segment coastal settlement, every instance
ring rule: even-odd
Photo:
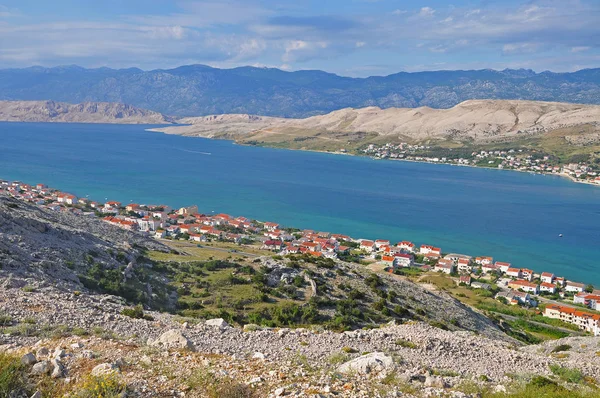
[[[467,148],[442,148],[423,145],[404,143],[394,144],[388,143],[383,145],[370,144],[365,148],[361,150],[362,154],[378,159],[405,160],[410,161],[456,165],[493,168],[526,172],[537,174],[549,174],[563,176],[577,182],[600,185],[600,164],[589,161],[588,155],[570,157],[570,162],[564,164],[557,157],[535,151],[524,149],[484,150],[475,151]]]
[[[43,184],[31,185],[17,181],[0,180],[0,192],[21,200],[56,211],[67,212],[84,217],[99,217],[104,221],[124,229],[147,235],[159,239],[182,240],[194,242],[200,246],[204,242],[218,241],[231,242],[241,245],[254,245],[265,251],[277,255],[304,254],[319,257],[379,265],[387,272],[402,275],[406,270],[415,269],[438,272],[449,275],[459,284],[495,292],[496,299],[506,304],[535,307],[542,301],[546,304],[541,315],[575,325],[579,330],[600,336],[600,296],[600,291],[589,285],[568,280],[550,272],[539,273],[527,268],[518,268],[507,262],[497,261],[488,256],[473,257],[469,255],[443,252],[441,248],[427,244],[418,245],[409,241],[391,242],[385,239],[358,239],[345,235],[309,230],[286,228],[274,222],[263,222],[242,217],[234,217],[227,214],[202,214],[196,205],[174,209],[166,205],[123,204],[117,201],[108,201],[101,203],[51,188]],[[562,305],[566,300],[573,305]]]

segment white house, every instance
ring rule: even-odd
[[[568,292],[572,292],[579,293],[584,291],[585,285],[582,283],[580,283],[568,281],[566,284],[565,291]]]
[[[367,240],[362,240],[360,243],[360,249],[365,251],[369,253],[372,253],[375,249],[375,244],[373,241]]]
[[[394,255],[396,259],[396,265],[400,267],[409,267],[413,265],[414,258],[413,255],[409,254],[401,253],[397,253]]]
[[[541,282],[548,283],[552,284],[554,282],[555,276],[553,273],[545,272],[543,272],[540,278]]]
[[[548,292],[552,294],[556,293],[556,291],[557,289],[555,284],[546,282],[542,282],[540,285],[540,291],[543,292]]]
[[[441,248],[439,248],[429,245],[421,245],[419,253],[422,254],[434,254],[438,256],[442,255],[441,254]]]
[[[472,271],[472,267],[469,260],[464,258],[459,258],[458,261],[457,266],[458,272],[465,273],[471,273]]]
[[[513,277],[516,278],[520,278],[521,276],[521,270],[517,268],[508,268],[505,272],[507,276]]]
[[[511,264],[506,262],[502,262],[496,261],[495,265],[499,268],[501,272],[506,273],[511,266]]]

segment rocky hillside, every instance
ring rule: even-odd
[[[51,101],[0,101],[0,121],[19,122],[58,122],[91,123],[139,124],[170,124],[174,123],[173,119],[159,113],[119,103],[95,102],[88,102],[77,104],[73,104]]]
[[[95,264],[108,268],[124,267],[133,262],[146,250],[169,251],[167,247],[153,240],[108,224],[93,216],[81,216],[49,210],[22,202],[0,194],[0,274],[4,278],[32,278],[39,281],[48,281],[63,287],[78,289],[82,288],[78,275],[85,272]]]
[[[0,100],[52,100],[73,103],[90,101],[99,102],[120,102],[170,115],[187,116],[218,114],[250,114],[300,118],[322,114],[348,107],[358,108],[374,106],[382,108],[399,107],[416,107],[449,108],[469,99],[515,99],[600,104],[600,69],[590,69],[569,73],[536,72],[529,70],[501,70],[439,71],[395,74],[365,78],[348,78],[321,71],[307,71],[287,72],[276,69],[247,67],[221,69],[200,65],[189,65],[176,68],[145,71],[133,68],[115,70],[108,68],[87,69],[75,66],[48,68],[39,67],[0,70]]]
[[[143,319],[134,319],[121,313],[127,307],[109,296],[92,296],[61,291],[48,284],[25,290],[13,285],[0,290],[0,372],[3,366],[11,371],[0,379],[0,395],[15,397],[53,397],[72,396],[95,397],[173,397],[246,398],[315,396],[322,397],[514,397],[572,397],[591,398],[597,396],[596,384],[600,379],[600,358],[597,354],[597,339],[592,337],[570,338],[537,346],[519,347],[511,343],[487,338],[471,332],[450,332],[421,323],[389,324],[376,329],[337,333],[316,328],[304,329],[245,327],[242,331],[219,318],[200,322],[146,310]]]
[[[317,396],[324,397],[418,397],[441,396],[468,397],[522,397],[543,391],[547,397],[594,397],[600,380],[600,358],[595,337],[578,337],[526,347],[505,335],[488,319],[443,292],[432,292],[408,280],[369,272],[364,265],[328,260],[305,260],[301,257],[257,257],[235,250],[237,259],[198,261],[183,249],[176,251],[139,235],[118,229],[92,217],[51,211],[0,195],[0,397],[171,397],[248,398]],[[195,312],[154,312],[164,295],[185,298],[188,311],[216,305],[226,315],[232,309],[262,308],[251,319],[279,323],[298,318],[304,327],[271,327],[245,322],[243,327],[219,318],[194,317]],[[319,321],[328,314],[336,319],[362,319],[366,327],[340,332]],[[132,307],[132,302],[144,302],[146,307]],[[262,294],[258,302],[254,298],[257,287]],[[244,275],[252,275],[252,288]],[[213,293],[218,295],[218,303],[212,303]],[[226,301],[234,293],[237,301]]]
[[[215,138],[231,138],[244,141],[268,142],[318,139],[339,141],[341,146],[351,137],[362,134],[369,139],[388,137],[389,141],[406,140],[413,142],[422,142],[430,140],[452,140],[477,144],[517,140],[565,128],[576,128],[590,124],[600,130],[600,106],[559,103],[524,101],[470,100],[461,103],[449,109],[415,108],[394,108],[382,109],[375,107],[356,109],[343,109],[324,115],[301,119],[290,119],[243,115],[222,115],[198,118],[186,118],[181,121],[191,126],[170,127],[158,130],[168,133]]]

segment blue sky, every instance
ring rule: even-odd
[[[246,65],[275,67],[287,70],[320,69],[346,76],[384,75],[401,71],[439,70],[443,69],[528,68],[536,70],[569,71],[600,66],[600,0],[415,1],[405,0],[210,0],[206,1],[190,0],[175,1],[157,0],[0,0],[0,68],[75,64],[87,67],[138,67],[144,69],[166,68],[198,63],[224,68]]]

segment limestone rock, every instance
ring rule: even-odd
[[[168,331],[164,333],[157,339],[148,343],[152,346],[162,347],[169,349],[181,349],[185,350],[194,351],[194,347],[192,343],[188,338],[184,336],[180,330],[173,329]]]
[[[343,364],[337,369],[341,373],[357,373],[362,375],[373,374],[384,374],[394,369],[395,365],[393,359],[381,352],[374,352],[354,359]]]
[[[33,375],[42,375],[46,374],[50,372],[51,368],[50,362],[46,360],[44,360],[33,365],[31,373]]]
[[[21,359],[21,363],[24,365],[28,365],[27,366],[35,364],[37,361],[37,360],[34,354],[30,352],[30,353],[25,354]]]
[[[205,325],[210,326],[216,327],[222,330],[229,328],[230,326],[224,319],[220,318],[216,318],[214,319],[206,320]]]

